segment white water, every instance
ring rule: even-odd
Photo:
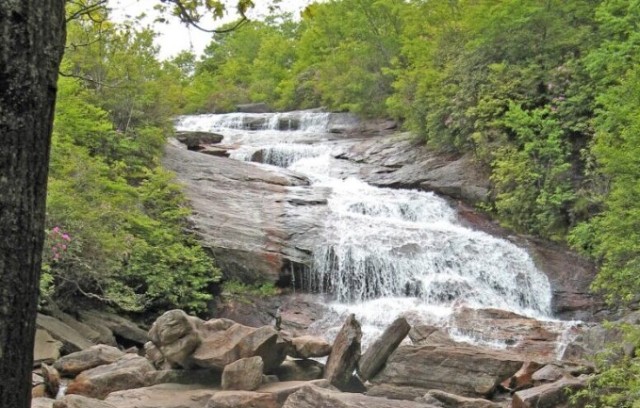
[[[447,326],[453,308],[461,306],[476,308],[497,308],[532,317],[547,319],[551,317],[551,289],[547,277],[536,268],[526,251],[509,242],[463,226],[457,221],[455,211],[442,199],[432,193],[372,187],[355,178],[340,179],[330,177],[331,155],[336,146],[327,143],[328,113],[296,112],[285,114],[237,114],[193,116],[179,118],[177,130],[201,130],[218,132],[224,134],[223,144],[237,147],[230,157],[248,161],[260,151],[262,162],[292,169],[308,176],[317,186],[326,187],[332,192],[328,201],[329,213],[322,242],[314,251],[314,264],[303,282],[304,289],[330,295],[332,312],[316,325],[316,330],[330,337],[336,332],[346,313],[355,313],[362,325],[366,343],[400,315],[404,315],[413,323],[419,322]],[[462,340],[470,336],[454,329],[450,333]],[[248,123],[257,123],[259,118],[260,130],[250,130]],[[283,126],[285,120],[297,125]]]

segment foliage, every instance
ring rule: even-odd
[[[235,280],[225,281],[223,285],[223,294],[239,296],[243,297],[247,296],[256,297],[269,297],[277,294],[278,290],[272,282],[256,283],[251,285]]]
[[[172,175],[161,168],[159,162],[170,118],[180,104],[181,79],[188,75],[189,56],[184,56],[163,64],[157,61],[152,31],[118,27],[108,22],[105,15],[91,15],[68,23],[68,49],[61,68],[65,76],[60,79],[52,146],[47,208],[48,237],[44,255],[42,294],[63,301],[80,295],[94,298],[125,310],[139,311],[157,308],[180,307],[195,311],[203,309],[210,298],[211,285],[219,279],[220,273],[192,236],[186,233],[189,212],[179,186],[172,181]],[[175,100],[165,97],[167,91],[176,95]]]

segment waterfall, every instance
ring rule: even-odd
[[[231,158],[260,162],[287,168],[305,174],[316,186],[332,191],[328,200],[328,215],[321,243],[313,251],[314,262],[297,283],[307,291],[326,295],[332,311],[316,324],[328,336],[339,328],[343,313],[355,313],[362,324],[366,342],[382,330],[400,314],[414,321],[446,326],[453,309],[459,306],[474,308],[498,308],[531,317],[547,319],[551,317],[551,287],[546,275],[537,269],[527,252],[510,242],[463,226],[457,219],[456,213],[445,201],[432,193],[370,186],[354,177],[342,178],[331,177],[335,145],[328,142],[331,123],[346,130],[355,123],[347,117],[332,118],[331,114],[314,111],[256,114],[237,113],[218,115],[183,116],[176,121],[177,130],[194,130],[220,132],[224,134],[223,143],[236,146]],[[464,339],[469,334],[454,329],[450,332],[455,338]]]

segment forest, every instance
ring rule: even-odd
[[[310,5],[298,16],[275,14],[262,21],[250,21],[227,33],[214,34],[202,57],[186,51],[169,60],[160,61],[153,30],[113,23],[102,8],[69,21],[67,28],[67,46],[61,68],[51,157],[41,296],[63,303],[81,295],[128,312],[157,311],[175,307],[203,313],[222,274],[188,230],[189,207],[178,185],[160,163],[166,137],[172,133],[172,119],[177,114],[227,112],[240,103],[263,102],[279,111],[322,107],[330,111],[354,113],[369,118],[393,118],[417,139],[434,150],[455,154],[473,153],[492,181],[491,200],[481,208],[512,230],[568,245],[594,260],[600,269],[592,290],[604,293],[610,304],[620,308],[635,303],[640,292],[640,22],[640,0],[511,1],[333,0]],[[585,392],[594,398],[594,406],[638,406],[628,396],[640,389],[640,361],[636,358],[618,359],[612,366],[605,357],[601,374]],[[628,329],[629,339],[638,345],[640,334]]]

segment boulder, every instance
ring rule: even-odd
[[[60,357],[60,351],[63,345],[60,341],[55,340],[46,330],[41,329],[37,329],[36,332],[34,346],[34,366],[38,366],[44,363],[51,364]]]
[[[113,405],[109,403],[99,400],[78,395],[66,395],[65,397],[57,401],[53,404],[53,408],[118,408]]]
[[[53,405],[55,401],[54,399],[43,397],[34,397],[32,400],[31,404],[31,408],[53,408]]]
[[[470,397],[488,397],[493,393],[499,383],[512,376],[522,366],[523,362],[520,358],[507,352],[466,347],[406,346],[400,346],[389,359],[381,372],[370,381],[376,384],[387,384],[420,388],[427,390],[437,389],[454,394]]]
[[[258,356],[262,358],[265,372],[269,373],[276,369],[285,359],[288,347],[287,343],[282,340],[278,333],[273,327],[265,326],[256,329],[238,324],[233,324],[229,329],[213,332],[208,332],[202,343],[191,356],[191,360],[196,366],[204,368],[215,368],[222,371],[226,365],[242,358]]]
[[[222,381],[221,385],[223,390],[237,390],[252,391],[258,388],[262,383],[262,378],[264,366],[261,356],[254,356],[256,357],[243,358],[225,366],[222,375]]]
[[[251,391],[222,391],[214,394],[207,404],[205,408],[279,408],[283,405],[277,402],[274,395],[267,393]]]
[[[201,385],[165,384],[161,384],[153,386],[113,392],[104,401],[120,408],[204,408],[213,395],[219,391],[209,386],[205,387]]]
[[[503,381],[500,385],[505,389],[511,391],[511,392],[524,389],[529,388],[533,386],[533,381],[532,377],[534,373],[542,367],[542,364],[535,362],[525,362],[519,370],[513,375],[509,378]]]
[[[94,327],[106,326],[116,337],[119,343],[127,347],[134,345],[141,348],[148,340],[147,332],[130,320],[118,315],[112,313],[88,310],[89,311],[80,311],[79,315],[82,322]]]
[[[299,337],[294,337],[291,341],[292,347],[289,354],[290,355],[295,358],[299,358],[306,359],[316,357],[324,357],[329,355],[331,351],[331,346],[327,341],[322,338],[314,336],[301,336]]]
[[[388,358],[396,349],[409,332],[411,327],[404,317],[399,317],[383,332],[381,336],[372,343],[360,359],[358,366],[358,373],[363,380],[367,380],[374,377],[382,368],[386,362]]]
[[[516,392],[513,397],[512,404],[512,408],[554,408],[567,402],[569,398],[569,391],[577,391],[585,386],[585,380],[568,377],[565,377],[553,383],[546,384]]]
[[[284,403],[283,408],[316,408],[320,407],[353,408],[437,408],[437,406],[411,401],[390,400],[390,399],[367,396],[361,394],[337,392],[311,385],[309,385],[292,394]]]
[[[410,386],[406,386],[391,384],[370,384],[367,388],[366,395],[377,397],[382,397],[390,399],[404,400],[408,400],[412,401],[418,398],[422,398],[427,390],[425,388]]]
[[[110,364],[99,366],[85,371],[80,374],[68,385],[67,394],[78,394],[94,398],[104,398],[110,393],[114,391],[143,387],[147,385],[147,373],[154,371],[155,369],[147,359],[133,354],[126,354],[115,362]]]
[[[280,381],[308,381],[322,378],[324,370],[324,365],[318,361],[307,359],[303,360],[286,360],[274,371]]]
[[[448,393],[438,390],[432,390],[420,398],[416,399],[416,402],[420,402],[430,404],[444,408],[501,408],[501,405],[485,399],[472,398],[468,398],[453,394]]]
[[[63,353],[70,353],[86,349],[94,345],[94,344],[73,328],[53,317],[38,313],[36,321],[37,328],[45,330],[55,339],[63,343]]]
[[[562,378],[565,374],[564,370],[560,367],[554,364],[548,364],[538,370],[532,375],[532,379],[536,385],[543,383],[554,382]]]
[[[59,372],[53,367],[46,364],[42,364],[41,368],[42,378],[43,376],[44,396],[53,398],[57,397],[58,393],[60,389],[61,380]]]
[[[76,318],[58,308],[56,304],[52,303],[48,303],[45,309],[47,315],[49,315],[61,321],[74,329],[84,337],[96,344],[105,344],[113,346],[117,345],[115,338],[110,330],[104,326],[94,327],[85,323],[81,322]]]
[[[165,360],[164,356],[156,346],[149,340],[144,346],[144,350],[146,358],[150,360],[154,366],[156,368],[160,370],[168,370],[172,368],[172,364]]]
[[[188,149],[193,150],[197,150],[205,146],[202,145],[216,144],[219,143],[223,140],[223,135],[211,132],[197,131],[179,131],[181,132],[176,132],[175,137],[177,140],[187,146]]]
[[[102,365],[113,363],[126,354],[115,347],[104,345],[96,345],[87,349],[66,355],[54,363],[54,367],[64,376],[73,377],[86,370]]]
[[[189,368],[191,363],[189,359],[191,355],[202,342],[201,336],[196,326],[197,323],[187,315],[183,310],[169,310],[155,320],[149,332],[149,337],[151,341],[157,348],[163,356],[165,361],[174,366]]]
[[[362,334],[361,327],[354,314],[350,314],[343,325],[334,342],[331,353],[328,358],[325,368],[324,377],[333,385],[341,389],[346,388],[349,383],[353,373],[357,366],[361,351],[361,342]]]
[[[417,346],[420,345],[447,346],[453,346],[457,344],[443,329],[430,325],[415,325],[410,330],[408,334],[413,344]]]

